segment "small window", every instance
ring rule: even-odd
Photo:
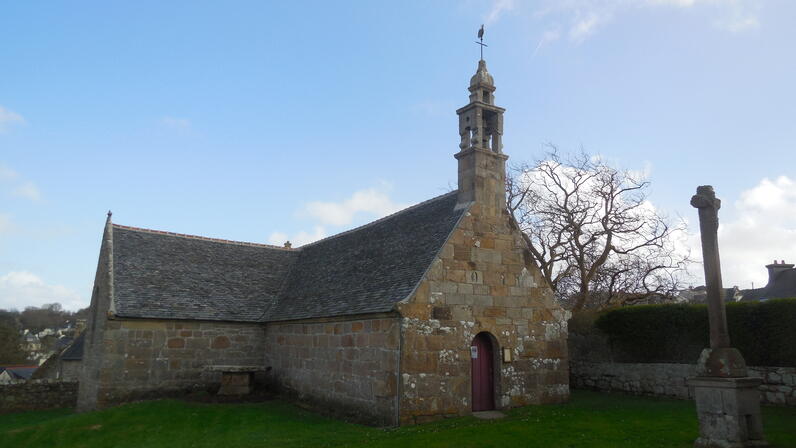
[[[484,90],[482,95],[483,99],[483,102],[488,103],[489,103],[490,99],[490,96],[489,91],[485,90]]]

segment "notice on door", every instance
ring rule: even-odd
[[[471,358],[473,359],[477,359],[478,357],[478,347],[476,346],[472,346],[470,347],[471,351]]]

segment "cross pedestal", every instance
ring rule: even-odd
[[[688,384],[693,387],[699,421],[700,436],[694,443],[695,448],[729,448],[762,447],[769,446],[764,438],[760,411],[758,387],[762,381],[758,378],[744,377],[738,378],[696,377],[689,380]]]

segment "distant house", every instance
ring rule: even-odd
[[[29,380],[37,368],[37,366],[0,366],[0,384],[6,384]]]
[[[597,304],[596,308],[603,308],[644,305],[661,304],[682,303],[687,301],[679,294],[649,293],[633,293],[620,291],[614,293],[609,297],[604,293],[595,293],[593,296],[593,302]]]
[[[84,334],[80,334],[70,346],[69,346],[61,353],[58,371],[58,378],[67,381],[77,381],[80,375],[82,366],[84,339]]]
[[[775,259],[772,264],[766,265],[768,272],[768,283],[762,288],[744,290],[742,300],[745,301],[763,301],[768,299],[785,298],[792,298],[796,297],[796,269],[794,269],[794,264],[787,264],[783,259],[779,264]]]
[[[35,334],[27,330],[26,329],[23,338],[23,349],[27,352],[35,352],[41,350],[41,346],[42,347],[40,338]]]
[[[682,303],[702,304],[706,303],[707,296],[706,287],[704,286],[698,286],[682,290],[678,292],[678,300],[675,302]],[[736,302],[741,300],[743,293],[736,285],[730,288],[723,288],[723,297],[725,303]]]
[[[39,368],[32,377],[36,379],[58,379],[66,381],[77,381],[79,376],[82,364],[84,336],[81,334],[68,345],[49,357]]]

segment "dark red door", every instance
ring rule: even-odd
[[[471,345],[472,389],[472,393],[473,411],[494,410],[493,354],[492,349],[492,344],[488,335],[484,333],[479,333],[474,339]]]

